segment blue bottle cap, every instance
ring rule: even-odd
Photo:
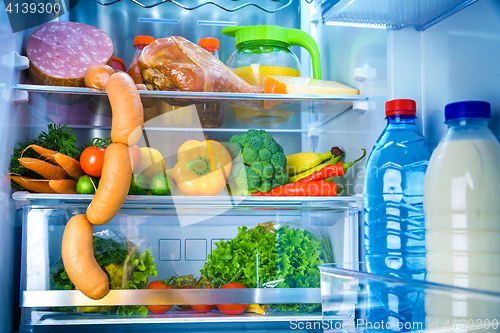
[[[447,104],[445,107],[445,119],[446,121],[454,119],[463,118],[484,118],[491,119],[491,110],[490,103],[482,101],[463,101]]]

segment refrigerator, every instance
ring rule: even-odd
[[[496,0],[296,0],[210,1],[82,0],[57,2],[65,12],[53,20],[77,22],[100,28],[112,39],[115,57],[121,58],[128,69],[134,54],[133,40],[136,35],[147,35],[157,38],[181,36],[195,43],[203,37],[217,38],[220,42],[219,58],[224,64],[235,51],[235,39],[222,33],[223,27],[271,25],[307,32],[317,43],[320,55],[322,80],[336,81],[359,90],[359,95],[296,95],[273,97],[249,94],[170,92],[140,92],[144,104],[181,103],[192,113],[189,123],[161,123],[159,110],[143,124],[146,135],[138,145],[159,149],[165,158],[165,168],[174,166],[177,148],[187,140],[209,140],[225,141],[250,129],[263,129],[275,139],[287,155],[302,152],[323,153],[338,145],[345,153],[344,161],[354,161],[365,148],[368,154],[385,126],[385,101],[402,98],[416,100],[417,124],[433,150],[445,132],[444,108],[447,103],[469,100],[489,101],[492,108],[491,131],[500,139],[500,99],[498,55],[500,51],[500,2]],[[263,332],[332,330],[332,326],[320,326],[326,319],[336,321],[357,318],[357,283],[326,312],[328,287],[316,283],[308,287],[280,288],[272,284],[261,283],[258,288],[222,290],[169,290],[164,293],[146,290],[115,290],[97,303],[84,297],[76,290],[53,290],[53,273],[61,264],[61,241],[65,225],[71,216],[84,212],[93,195],[53,195],[14,190],[8,177],[12,154],[18,143],[34,139],[52,123],[67,125],[76,136],[79,147],[95,137],[110,137],[111,116],[106,94],[88,89],[30,84],[26,44],[31,32],[48,21],[47,17],[29,16],[30,7],[4,1],[0,24],[0,62],[1,94],[0,167],[2,171],[0,243],[0,332],[129,332],[240,331]],[[147,248],[154,258],[158,275],[148,277],[148,281],[193,274],[196,279],[222,242],[234,249],[239,226],[250,230],[259,224],[271,222],[273,226],[309,232],[323,251],[322,264],[334,263],[355,271],[363,257],[363,184],[366,157],[335,181],[342,192],[334,197],[232,197],[224,193],[218,196],[128,196],[119,213],[106,225],[94,227],[94,232],[125,244],[127,240],[137,246],[141,256]],[[249,304],[270,304],[265,314],[247,312],[236,316],[225,315],[215,309],[205,315],[175,306],[164,314],[117,314],[116,307],[161,304],[157,297],[170,300],[170,304],[211,304],[224,299]],[[224,122],[220,128],[203,128],[190,102],[200,104],[199,100],[223,106]],[[250,116],[251,121],[242,121],[234,110],[241,106],[261,101],[275,103],[278,114]],[[300,59],[300,76],[312,78],[311,56],[306,49],[293,45],[290,50]],[[316,269],[301,273],[318,283],[320,274]],[[257,260],[253,266],[257,277],[267,266]],[[92,311],[92,306],[107,306],[109,311]]]

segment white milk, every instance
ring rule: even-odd
[[[500,275],[500,269],[494,269],[493,263],[500,261],[500,144],[493,140],[453,140],[441,142],[433,153],[428,168],[424,184],[424,208],[426,231],[427,269],[429,273],[453,273],[482,275],[487,274]]]
[[[500,231],[500,145],[497,141],[489,140],[453,140],[451,141],[442,141],[433,153],[428,167],[424,185],[424,208],[426,232],[439,231],[443,232],[462,231]]]
[[[429,163],[424,184],[424,208],[426,231],[426,257],[427,281],[469,288],[500,291],[500,144],[495,140],[463,140],[441,141],[433,154]],[[431,291],[426,291],[425,303],[427,319],[437,318],[456,319],[489,318],[494,314],[500,313],[500,304],[488,303],[478,299],[447,298],[435,294]]]

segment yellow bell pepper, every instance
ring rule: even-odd
[[[226,179],[230,172],[232,160],[229,153],[223,145],[217,141],[209,140],[201,142],[196,140],[189,140],[180,146],[177,153],[177,162],[172,171],[174,180],[178,187],[185,195],[206,196],[215,196],[224,190],[226,183]]]

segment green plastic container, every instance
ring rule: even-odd
[[[321,79],[320,57],[318,47],[315,41],[309,34],[297,29],[288,29],[276,26],[261,25],[263,26],[245,26],[227,27],[222,30],[222,34],[236,38],[236,50],[230,57],[227,62],[227,66],[231,68],[239,68],[248,69],[263,75],[300,76],[300,63],[296,55],[290,51],[290,47],[294,45],[306,48],[310,54],[312,60],[313,78],[317,79]]]

